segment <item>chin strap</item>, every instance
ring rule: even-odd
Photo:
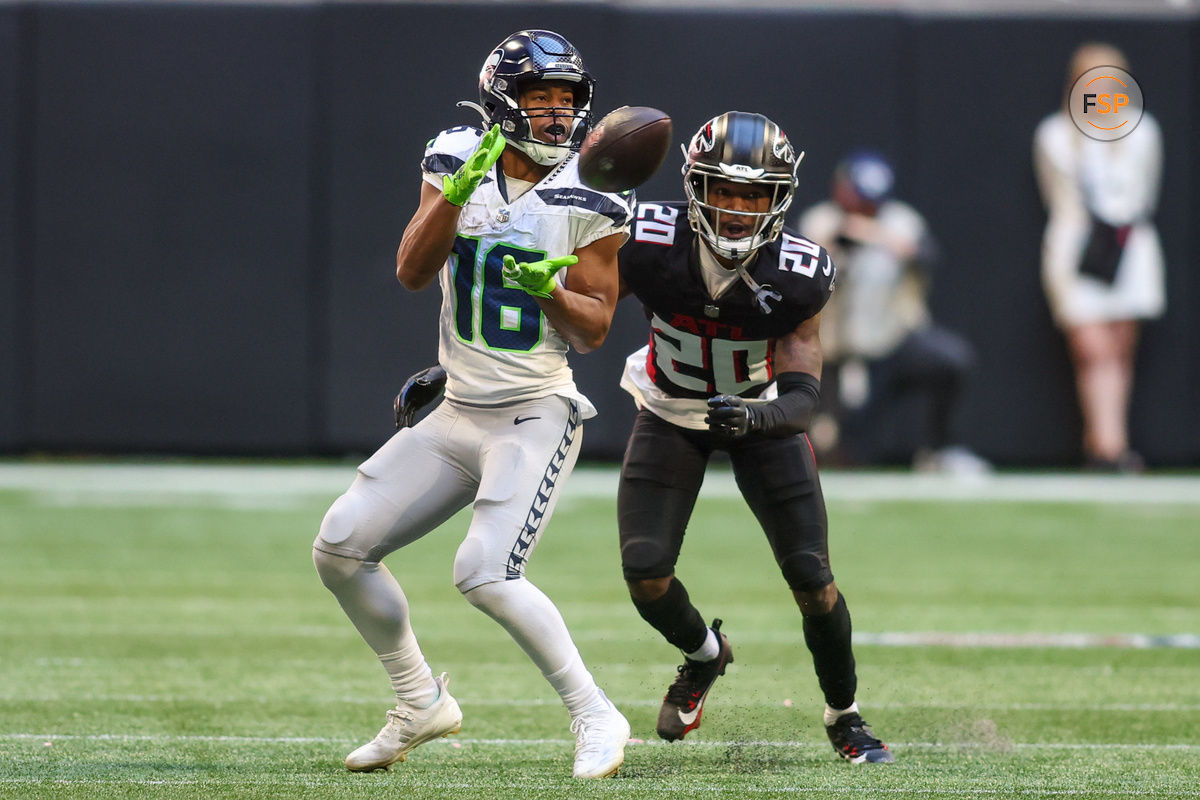
[[[511,145],[525,154],[536,163],[545,167],[552,167],[561,164],[570,156],[572,151],[569,147],[552,145],[544,143],[521,140],[508,140]]]

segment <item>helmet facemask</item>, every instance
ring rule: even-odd
[[[515,147],[523,152],[539,165],[552,166],[560,163],[581,146],[590,126],[590,104],[576,100],[577,105],[521,108],[519,102],[521,91],[530,84],[538,80],[556,80],[571,81],[576,92],[587,91],[575,75],[558,76],[546,75],[539,78],[527,78],[515,83],[514,98],[504,93],[505,106],[497,116],[503,135]],[[563,126],[566,136],[561,144],[550,143],[537,138],[533,133],[532,119],[543,119],[551,116],[556,123]]]
[[[721,164],[714,168],[699,163],[686,170],[685,191],[688,202],[689,221],[693,229],[704,239],[717,255],[731,260],[745,261],[758,249],[777,238],[782,230],[786,213],[794,197],[795,181],[792,175],[763,175],[753,179],[746,177],[747,172],[753,171],[743,165]],[[709,186],[715,180],[758,187],[770,200],[768,210],[761,212],[725,209],[709,202]],[[749,228],[749,233],[736,238],[720,235],[723,227],[732,217]]]

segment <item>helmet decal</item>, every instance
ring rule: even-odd
[[[766,173],[765,169],[752,167],[742,164],[727,164],[723,162],[718,165],[722,174],[733,179],[738,180],[752,181],[763,177]]]
[[[501,59],[503,54],[502,50],[495,50],[487,60],[484,65],[480,75],[480,82],[483,84],[491,85],[495,70]]]
[[[780,130],[773,142],[772,147],[773,155],[782,160],[793,163],[796,159],[794,149],[784,133]]]

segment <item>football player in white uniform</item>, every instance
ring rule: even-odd
[[[446,371],[445,402],[414,427],[404,427],[361,466],[351,487],[328,509],[312,552],[318,573],[386,669],[398,699],[378,737],[347,755],[347,767],[358,772],[390,767],[420,743],[460,731],[463,714],[447,690],[446,675],[434,676],[410,626],[408,598],[380,559],[438,527],[464,506],[472,505],[472,519],[454,562],[454,582],[469,602],[501,624],[539,668],[567,706],[576,738],[574,776],[599,779],[614,774],[623,760],[630,724],[596,685],[553,602],[524,577],[525,567],[548,523],[579,452],[583,421],[596,412],[576,387],[565,357],[568,345],[583,353],[597,348],[606,337],[618,297],[617,252],[628,236],[634,196],[598,193],[579,184],[576,154],[589,126],[593,81],[574,46],[550,31],[525,30],[508,37],[489,54],[480,74],[478,106],[489,131],[462,126],[440,133],[425,152],[420,206],[405,229],[397,255],[397,277],[408,290],[421,290],[437,279],[442,291],[438,361]]]

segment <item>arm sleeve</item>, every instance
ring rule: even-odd
[[[812,375],[800,372],[784,372],[777,376],[778,397],[771,402],[750,406],[754,409],[755,429],[766,435],[777,438],[786,438],[807,430],[820,401],[820,381]]]

